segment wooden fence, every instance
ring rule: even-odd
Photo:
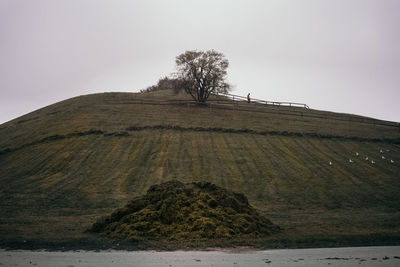
[[[309,109],[309,106],[305,104],[301,103],[291,102],[283,102],[273,101],[269,101],[253,98],[251,98],[251,102],[253,103],[257,103],[261,104],[278,106],[301,107],[308,109]],[[231,97],[233,101],[247,101],[247,97],[231,94],[216,94],[217,97],[220,96],[226,97],[230,99]]]

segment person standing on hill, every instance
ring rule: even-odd
[[[248,93],[247,98],[247,103],[250,103],[250,93]]]

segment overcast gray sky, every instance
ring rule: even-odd
[[[127,91],[136,92],[156,83],[159,78],[175,71],[175,57],[187,50],[203,50],[214,49],[224,54],[229,61],[228,81],[235,86],[233,93],[243,95],[250,92],[253,97],[268,100],[302,102],[308,104],[311,108],[356,114],[400,122],[400,1],[394,0],[240,0],[51,0],[0,0],[0,124],[37,109],[74,96],[92,93],[115,91]]]

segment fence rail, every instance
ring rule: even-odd
[[[251,98],[251,102],[256,103],[269,105],[280,106],[298,107],[302,107],[308,109],[309,109],[309,106],[305,104],[301,103],[291,102],[283,102],[273,101],[269,101],[253,98]],[[216,94],[216,96],[222,96],[230,98],[232,98],[233,101],[247,101],[247,97],[231,94]]]

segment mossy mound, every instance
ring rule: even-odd
[[[113,239],[126,240],[180,240],[203,239],[242,238],[253,237],[251,238],[265,237],[281,229],[261,215],[249,205],[247,198],[242,194],[231,192],[208,182],[196,182],[185,184],[178,181],[170,181],[165,183],[152,186],[144,196],[136,198],[123,208],[117,210],[109,216],[102,218],[94,224],[89,231],[94,232]]]

